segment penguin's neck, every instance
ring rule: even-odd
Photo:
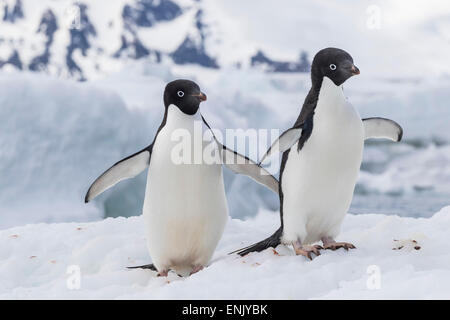
[[[312,77],[312,86],[311,91],[316,99],[318,99],[321,92],[325,92],[326,94],[331,93],[340,96],[344,97],[343,92],[343,85],[337,85],[329,78],[325,76],[323,77]]]
[[[336,86],[330,78],[326,77],[320,77],[312,76],[312,86],[306,98],[301,111],[294,125],[295,126],[303,123],[309,119],[311,119],[317,111],[317,106],[319,102],[319,97],[323,103],[324,97],[328,100],[332,98],[340,100],[340,99],[345,100],[345,97],[342,89],[342,85]]]
[[[172,104],[170,106],[169,104],[167,111],[167,115],[168,121],[181,121],[179,120],[186,121],[202,121],[202,115],[201,117],[200,107],[195,114],[191,115],[183,112],[176,106]]]
[[[355,112],[354,108],[348,102],[342,90],[342,85],[337,86],[331,79],[324,77],[322,83],[315,110],[315,124],[320,126],[329,127],[336,125],[336,127],[342,126],[342,123],[348,123],[352,119]]]
[[[173,105],[169,105],[167,111],[167,116],[165,128],[166,128],[165,132],[172,132],[179,129],[184,129],[193,134],[197,134],[196,128],[200,128],[200,134],[205,131],[200,110],[198,110],[195,114],[191,115],[185,113],[180,110],[177,106]]]
[[[346,100],[343,91],[342,85],[335,85],[333,81],[327,77],[323,77],[323,80],[320,89],[318,97],[318,103],[323,104],[319,102],[322,100],[331,101],[337,102],[335,103],[328,103],[326,104],[332,107],[339,107],[340,103],[338,102]]]

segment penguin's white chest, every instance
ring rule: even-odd
[[[149,167],[143,213],[147,226],[147,236],[149,252],[153,262],[159,270],[173,269],[180,274],[187,274],[196,266],[205,266],[211,258],[225,227],[228,213],[223,181],[222,168],[220,164],[205,163],[202,157],[206,144],[201,142],[201,134],[204,129],[199,112],[193,116],[186,115],[173,105],[168,107],[166,124],[160,131],[154,144]]]
[[[284,225],[283,242],[290,243],[299,239],[303,243],[312,243],[318,241],[324,236],[335,237],[339,233],[341,224],[351,202],[362,159],[362,155],[364,143],[364,130],[362,121],[356,109],[346,100],[341,87],[335,86],[331,80],[325,77],[323,81],[314,115],[312,133],[300,152],[297,151],[297,144],[290,149],[283,173],[282,180],[283,202],[283,221]]]

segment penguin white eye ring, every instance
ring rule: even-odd
[[[179,97],[183,97],[184,96],[184,92],[180,90],[180,91],[177,92],[177,94]]]
[[[329,66],[332,71],[336,70],[336,68],[337,68],[335,64],[330,64],[330,66]]]

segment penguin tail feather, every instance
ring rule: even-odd
[[[148,265],[136,266],[126,267],[129,269],[138,269],[136,268],[143,269],[149,269],[153,271],[157,271],[157,268],[152,264],[146,264]]]
[[[252,252],[260,252],[266,249],[271,247],[274,248],[280,244],[281,242],[282,230],[281,226],[274,234],[267,238],[259,242],[244,248],[239,249],[228,254],[232,254],[236,253],[240,255],[240,256],[244,256]]]

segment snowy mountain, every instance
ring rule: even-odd
[[[307,72],[314,52],[324,47],[333,46],[344,48],[353,54],[364,72],[370,71],[384,77],[405,77],[442,74],[450,72],[446,53],[450,48],[448,36],[450,7],[444,1],[432,0],[429,6],[424,6],[423,2],[416,0],[405,10],[401,1],[363,1],[350,5],[337,5],[324,1],[283,0],[282,6],[271,0],[249,1],[227,0],[210,1],[200,0],[97,0],[93,1],[51,0],[0,0],[0,69],[18,69],[44,73],[60,77],[81,80],[96,79],[120,70],[136,60],[148,61],[169,65],[182,65],[191,64],[213,69],[240,68],[258,68],[270,72]],[[374,6],[379,15],[379,23],[373,26],[371,13]]]
[[[1,0],[0,5],[0,68],[9,67],[82,80],[92,79],[122,67],[130,60],[142,59],[158,63],[193,64],[209,68],[221,68],[225,64],[219,62],[214,49],[215,44],[220,37],[218,28],[211,29],[205,21],[205,6],[203,2],[192,0],[148,0],[58,1],[40,1],[38,6],[33,0]],[[255,55],[244,54],[227,63],[238,66],[245,65],[258,66],[263,65],[268,71],[287,72],[309,72],[308,53],[301,51],[301,62],[275,61],[268,58],[258,48],[254,48]]]

